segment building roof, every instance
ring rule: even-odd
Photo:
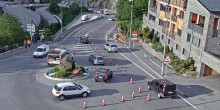
[[[220,0],[198,0],[208,11],[213,12],[220,11]]]

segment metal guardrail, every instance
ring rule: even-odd
[[[3,53],[8,51],[11,50],[18,48],[25,45],[24,44],[22,41],[22,43],[18,43],[10,46],[6,46],[2,48],[0,48],[0,53]]]

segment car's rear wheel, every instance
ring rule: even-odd
[[[82,97],[87,97],[88,95],[88,93],[87,92],[83,92],[82,95]]]
[[[151,90],[150,85],[147,86],[148,90]]]
[[[60,101],[64,101],[65,100],[65,96],[63,95],[62,95],[58,97]]]
[[[158,95],[157,93],[158,98],[162,98],[159,92]]]

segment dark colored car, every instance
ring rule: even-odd
[[[109,78],[110,80],[113,76],[113,72],[109,69],[99,68],[96,73],[95,78],[95,82],[100,82],[104,81],[105,82],[109,82]]]
[[[80,43],[84,43],[88,44],[89,42],[89,41],[88,37],[84,36],[82,37],[80,37]]]
[[[155,79],[150,82],[148,82],[148,89],[151,90],[155,90],[153,91],[157,92],[158,98],[169,97],[173,98],[174,97],[176,96],[177,91],[176,84],[175,84],[172,82],[166,79]]]

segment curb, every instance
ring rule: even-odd
[[[54,80],[57,81],[76,81],[74,80],[79,79],[80,80],[85,79],[91,75],[89,75],[81,78],[69,79],[64,79],[54,78],[46,75],[46,73],[44,73],[44,76],[48,79]]]

